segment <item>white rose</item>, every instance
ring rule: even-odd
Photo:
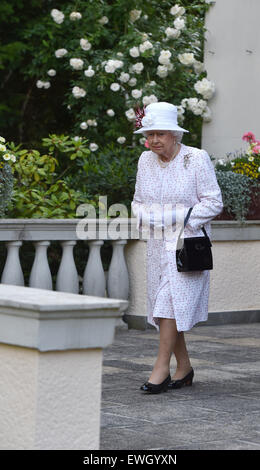
[[[183,64],[189,66],[189,65],[193,65],[195,62],[194,54],[192,53],[182,53],[184,54],[179,54],[178,57],[179,61]]]
[[[52,69],[49,69],[47,72],[48,75],[52,77],[56,75],[56,70]]]
[[[60,58],[66,55],[69,52],[64,48],[63,48],[56,50],[55,53],[56,58]]]
[[[212,113],[209,107],[207,105],[205,109],[205,110],[202,114],[203,120],[206,122],[210,122],[212,119]]]
[[[119,78],[119,80],[123,83],[127,83],[129,81],[130,77],[130,75],[128,73],[122,72]]]
[[[0,142],[3,142],[3,144],[6,140],[4,137],[0,136]]]
[[[80,125],[80,128],[84,130],[88,128],[88,126],[86,122],[82,122]]]
[[[142,90],[141,90],[136,89],[132,90],[131,94],[133,98],[137,99],[141,97],[142,94]]]
[[[133,72],[138,73],[136,74],[140,74],[144,68],[144,66],[142,62],[139,62],[137,63],[132,66]]]
[[[6,161],[10,160],[11,155],[7,153],[8,154],[4,154],[3,157],[3,159]]]
[[[132,77],[129,81],[128,83],[131,87],[136,85],[137,81],[138,80],[134,77]]]
[[[153,48],[153,44],[149,41],[148,40],[146,41],[141,44],[140,43],[139,49],[141,53],[145,52],[145,51]]]
[[[160,78],[164,78],[167,77],[168,73],[168,70],[166,66],[165,65],[161,65],[157,67],[157,71],[156,73]]]
[[[87,92],[83,89],[77,86],[74,86],[72,90],[72,95],[73,93],[74,97],[78,99],[81,98],[85,97],[86,93]]]
[[[183,7],[181,7],[177,4],[173,6],[170,10],[170,14],[175,16],[180,15],[180,16],[184,14],[185,12],[185,8]]]
[[[203,63],[199,61],[195,60],[194,64],[193,65],[194,71],[199,74],[204,71],[205,71],[205,67],[204,63]]]
[[[56,9],[52,9],[50,15],[51,13],[51,15],[53,19],[57,24],[61,24],[64,20],[65,15],[60,11]]]
[[[47,89],[51,86],[50,82],[45,82],[40,80],[39,79],[36,83],[37,88],[43,88]]]
[[[160,55],[158,59],[159,63],[163,65],[166,65],[170,63],[170,58],[172,54],[171,53],[169,50],[162,50],[160,53]]]
[[[141,15],[142,11],[140,10],[134,9],[132,10],[131,10],[129,15],[130,17],[130,21],[134,22],[135,21],[139,19]]]
[[[116,68],[113,61],[114,60],[110,60],[106,63],[105,68],[106,73],[114,73],[116,69]]]
[[[82,16],[80,12],[71,12],[70,16],[70,20],[73,21],[74,21],[78,20],[82,18]]]
[[[127,139],[123,136],[122,136],[118,138],[117,137],[117,142],[121,144],[124,144],[126,140]]]
[[[129,50],[129,54],[132,55],[130,56],[134,58],[139,57],[140,53],[139,52],[139,48],[137,47],[133,47]]]
[[[185,26],[185,20],[181,18],[177,17],[174,21],[174,25],[175,29],[180,30],[184,28]]]
[[[120,87],[121,86],[117,83],[115,82],[111,84],[110,89],[115,92],[118,91],[119,91]]]
[[[131,109],[128,109],[125,113],[126,116],[129,121],[131,121],[135,120],[136,117],[135,112],[133,108],[129,108]]]
[[[39,88],[43,88],[43,81],[39,80],[36,82],[36,87]]]
[[[93,152],[94,152],[99,148],[97,144],[95,143],[90,143],[89,149]]]
[[[174,39],[179,37],[181,33],[180,30],[175,29],[170,27],[167,27],[165,31],[165,35],[166,33],[167,38],[171,39],[172,38]]]
[[[143,138],[139,139],[139,143],[142,145],[144,145],[146,141],[146,137],[141,137]]]
[[[95,71],[93,70],[92,66],[89,66],[87,70],[84,71],[84,75],[87,77],[91,77],[95,75]]]
[[[124,64],[125,63],[121,60],[116,59],[113,61],[116,68],[122,68]]]
[[[80,45],[83,50],[86,51],[90,50],[92,46],[91,44],[87,39],[81,38],[80,41]]]
[[[113,109],[109,109],[106,111],[108,116],[112,117],[115,116],[115,113]]]
[[[83,69],[84,61],[78,58],[72,58],[71,60],[70,58],[70,63],[71,67],[75,70],[79,70]]]
[[[97,126],[97,122],[94,118],[94,120],[89,119],[88,121],[87,119],[87,125],[90,126],[96,127]]]
[[[106,24],[110,21],[109,20],[107,16],[104,16],[97,21],[102,25]]]
[[[207,102],[203,100],[198,100],[198,98],[189,98],[187,101],[188,110],[189,108],[193,113],[195,115],[202,115],[204,111],[205,111],[207,106]]]
[[[157,102],[158,102],[158,100],[156,96],[152,94],[153,95],[148,96],[144,96],[142,101],[143,101],[144,106],[146,106],[152,103]]]
[[[214,83],[210,81],[206,78],[203,78],[203,79],[195,83],[194,87],[197,92],[198,93],[202,95],[204,99],[210,99],[213,95],[215,91],[215,87]]]
[[[2,144],[0,144],[0,151],[6,151],[6,146]]]

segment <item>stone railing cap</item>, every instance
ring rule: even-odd
[[[42,352],[54,350],[83,349],[104,348],[113,342],[117,318],[122,318],[122,312],[128,307],[128,301],[124,300],[83,295],[19,286],[0,284],[0,343],[36,349]]]

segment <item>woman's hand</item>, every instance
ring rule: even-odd
[[[142,223],[151,227],[158,228],[166,228],[166,227],[174,225],[176,222],[176,211],[175,209],[159,211],[153,212],[148,210],[142,209],[141,215],[142,219]]]

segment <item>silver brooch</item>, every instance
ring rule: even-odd
[[[190,158],[192,155],[191,153],[187,153],[189,154],[184,155],[184,168],[188,169],[186,168],[189,166],[190,162]]]

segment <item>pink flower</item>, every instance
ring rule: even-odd
[[[256,145],[253,145],[252,150],[254,153],[259,153],[260,151],[260,145],[259,140]]]
[[[148,140],[146,140],[144,145],[145,145],[146,148],[149,148],[149,145]]]
[[[242,138],[242,140],[249,142],[255,141],[255,137],[253,133],[251,132],[247,132],[249,133],[245,133]]]

